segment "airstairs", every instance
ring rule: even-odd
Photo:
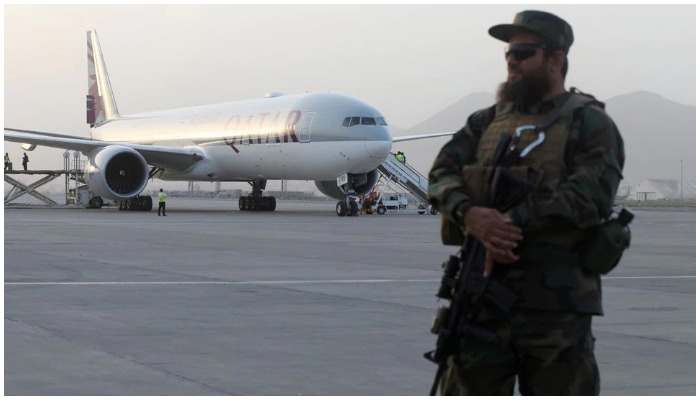
[[[421,208],[430,209],[428,198],[428,179],[408,164],[400,161],[391,153],[382,164],[377,168],[385,180],[401,187],[414,197]]]

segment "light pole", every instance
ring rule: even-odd
[[[683,201],[683,161],[681,158],[680,163],[680,193],[681,201]]]

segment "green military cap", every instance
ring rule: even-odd
[[[564,20],[553,14],[541,11],[528,10],[520,12],[516,15],[512,24],[501,24],[491,27],[488,32],[492,36],[507,43],[515,33],[522,30],[537,34],[545,43],[562,50],[567,53],[574,40],[571,26]]]

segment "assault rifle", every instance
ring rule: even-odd
[[[482,243],[471,235],[468,235],[457,256],[453,255],[442,265],[444,272],[436,297],[451,301],[450,305],[438,308],[431,331],[438,336],[435,350],[425,353],[425,358],[438,364],[438,369],[429,395],[435,395],[440,380],[446,369],[448,357],[456,352],[459,338],[465,336],[475,336],[490,342],[498,343],[498,337],[492,332],[479,326],[472,321],[486,300],[503,313],[508,313],[518,299],[502,282],[482,277],[485,260],[485,249]],[[487,199],[486,206],[506,211],[522,199],[533,186],[530,179],[524,179],[513,174],[508,168],[520,158],[527,154],[535,146],[531,145],[518,155],[514,151],[522,130],[518,129],[512,144],[509,134],[502,134],[491,163],[494,167]],[[507,199],[503,197],[505,185],[520,187],[520,193]],[[541,133],[537,141],[532,143],[536,145],[543,141],[545,133]],[[510,143],[510,153],[506,152]]]

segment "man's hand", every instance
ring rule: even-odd
[[[504,255],[495,256],[488,248],[486,251],[485,259],[484,272],[483,277],[489,277],[493,269],[494,261],[500,264],[510,264],[516,262],[520,257],[512,252],[512,250],[507,250]]]
[[[492,270],[494,261],[503,264],[509,264],[517,261],[520,257],[513,253],[513,249],[517,247],[519,241],[523,238],[521,229],[514,225],[511,218],[495,209],[484,207],[471,207],[464,218],[464,225],[473,236],[483,243],[486,249],[486,260],[484,274],[485,277],[489,276]]]

